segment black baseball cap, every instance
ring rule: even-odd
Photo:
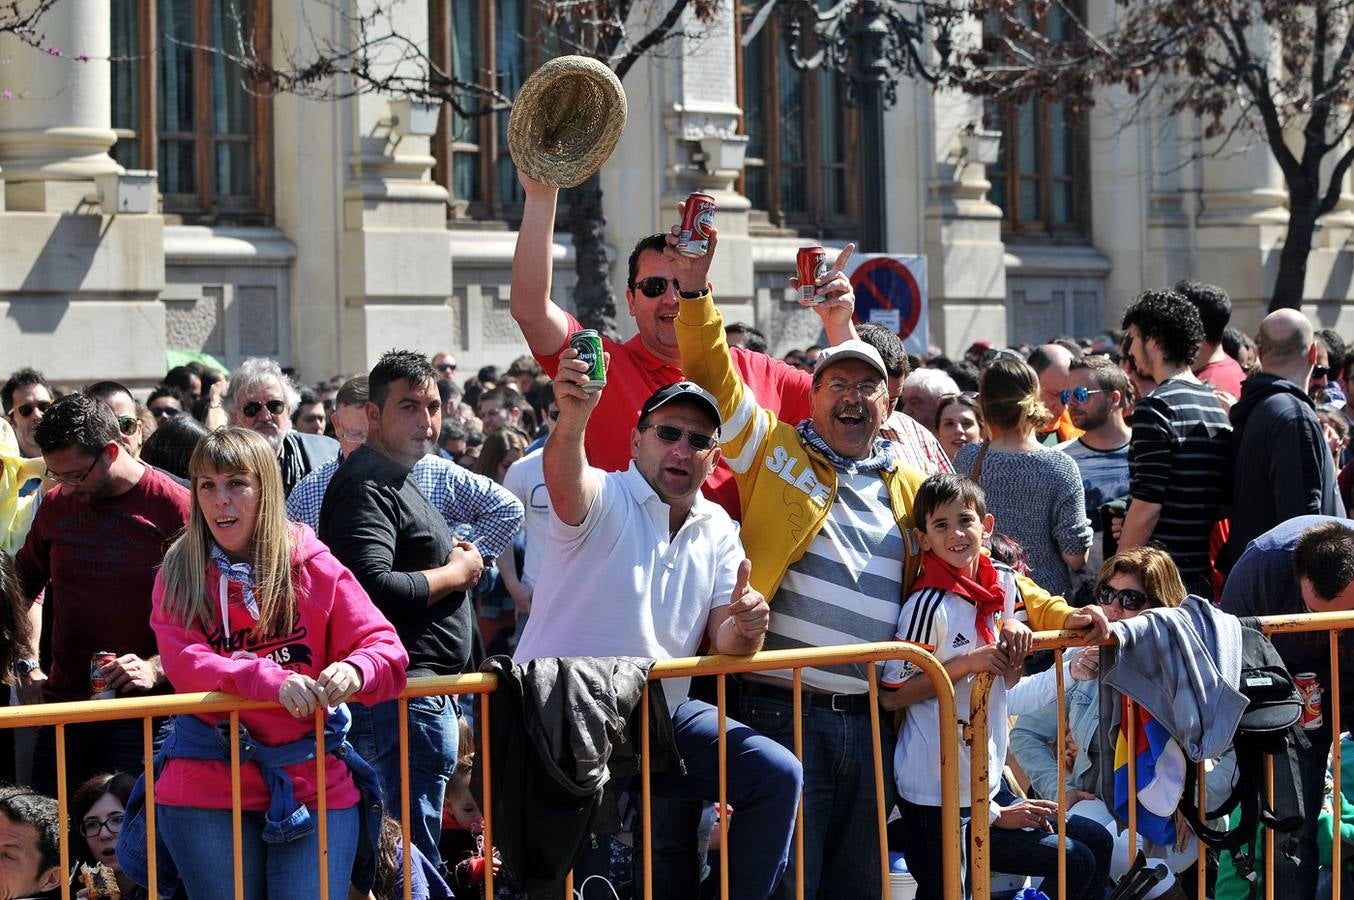
[[[718,435],[721,424],[721,420],[718,402],[710,393],[694,383],[687,381],[681,381],[659,388],[646,400],[641,409],[639,418],[641,422],[648,418],[654,411],[672,402],[685,401],[694,403],[710,416]]]

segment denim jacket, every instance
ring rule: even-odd
[[[262,834],[264,842],[285,843],[309,835],[315,828],[309,809],[295,800],[292,782],[283,767],[315,759],[315,742],[309,738],[278,746],[265,746],[255,742],[242,724],[239,731],[240,764],[254,760],[270,790],[271,800]],[[362,826],[352,881],[365,893],[371,885],[383,811],[378,776],[346,739],[352,719],[345,705],[340,705],[329,715],[324,732],[324,752],[336,754],[348,767],[361,794]],[[228,719],[211,726],[191,714],[174,717],[168,735],[153,762],[157,779],[167,759],[228,760],[231,752]],[[127,804],[126,819],[117,843],[117,854],[124,873],[137,885],[148,885],[148,857],[144,810],[145,788],[143,773],[137,780]],[[162,898],[172,897],[178,883],[177,868],[157,833],[157,888]]]

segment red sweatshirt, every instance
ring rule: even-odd
[[[333,661],[351,662],[362,675],[363,686],[354,698],[370,704],[394,698],[406,685],[407,655],[392,626],[377,610],[349,570],[342,566],[307,526],[293,522],[299,541],[293,560],[299,622],[291,635],[259,642],[249,635],[254,623],[244,604],[241,586],[228,583],[229,640],[224,640],[219,622],[205,633],[198,627],[171,621],[164,615],[164,574],[156,575],[151,622],[167,676],[179,692],[225,691],[253,700],[276,700],[282,683],[294,672],[316,677]],[[169,759],[155,785],[155,800],[161,804],[207,808],[231,808],[229,762]],[[240,712],[240,721],[260,743],[274,746],[313,736],[313,717],[295,718],[280,708]],[[360,800],[345,763],[331,754],[326,763],[329,808],[347,808]],[[267,810],[270,797],[257,765],[250,762],[241,768],[242,809]],[[313,808],[317,799],[314,761],[287,767],[294,784],[296,799]],[[206,576],[209,595],[219,604],[220,571],[210,563]],[[201,720],[214,724],[227,715],[203,715]]]

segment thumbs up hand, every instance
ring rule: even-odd
[[[769,606],[762,593],[749,585],[752,563],[744,558],[738,569],[735,585],[731,594],[729,613],[735,629],[742,638],[751,641],[759,640],[767,631],[769,624]]]

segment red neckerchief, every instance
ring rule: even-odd
[[[933,588],[953,592],[967,599],[977,606],[977,627],[979,638],[984,643],[994,643],[996,638],[992,626],[992,618],[1003,609],[1005,593],[997,572],[990,559],[984,554],[979,554],[976,580],[964,571],[950,565],[934,552],[924,552],[922,556],[922,571],[912,586],[914,591],[923,588]]]

